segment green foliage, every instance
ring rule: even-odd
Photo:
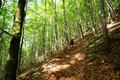
[[[24,28],[23,32],[24,32],[23,36],[24,36],[22,51],[21,67],[24,68],[30,66],[31,62],[33,62],[37,59],[36,58],[40,61],[44,60],[44,58],[56,51],[56,47],[61,46],[62,46],[65,41],[65,37],[64,32],[65,31],[64,24],[64,11],[63,4],[62,0],[56,0],[56,16],[54,12],[55,10],[54,5],[55,7],[55,0],[46,0],[46,7],[45,4],[45,0],[28,0],[28,3],[26,7],[26,16],[24,24]],[[65,5],[66,13],[66,17],[68,29],[68,33],[69,39],[73,38],[80,32],[80,28],[77,24],[78,21],[80,25],[81,24],[83,31],[85,34],[88,30],[89,32],[92,27],[93,29],[93,25],[90,23],[91,19],[90,17],[93,17],[94,22],[96,26],[95,27],[99,25],[100,22],[99,17],[99,4],[98,0],[93,0],[92,3],[93,12],[93,16],[89,15],[89,5],[87,1],[88,0],[66,0]],[[6,1],[1,10],[2,12],[0,16],[0,27],[10,33],[11,33],[12,29],[13,22],[13,18],[15,13],[17,2],[17,0],[9,0],[11,1]],[[0,41],[0,68],[3,72],[3,65],[5,65],[8,54],[8,50],[11,37],[8,35],[4,33],[1,38]],[[111,4],[112,4],[113,8],[116,8],[120,2],[119,0],[113,0]],[[57,24],[58,41],[54,38],[56,37],[55,30],[55,24],[56,22]],[[55,16],[57,19],[57,21],[55,22]],[[46,30],[43,32],[44,26]],[[43,54],[43,50],[44,48],[45,52]],[[96,57],[95,56],[94,54],[92,58]],[[43,38],[45,38],[45,41],[43,41]],[[43,48],[43,44],[45,45]],[[46,20],[46,24],[45,22]]]

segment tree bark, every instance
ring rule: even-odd
[[[79,1],[75,0],[77,1],[75,2],[77,6],[76,15],[77,16],[76,19],[76,23],[78,27],[79,30],[78,33],[81,38],[85,37],[84,36],[83,28],[81,24],[81,15],[80,17],[81,13],[79,12],[81,12],[79,8]]]
[[[45,34],[46,30],[46,13],[47,7],[46,0],[45,1],[45,13],[44,20],[43,33],[43,46],[42,44],[43,48],[43,51],[41,52],[45,53],[45,49],[46,39],[45,40],[46,36]]]
[[[20,46],[19,49],[18,62],[18,71],[20,71],[21,60],[22,54],[22,50],[24,37],[24,29],[23,27],[23,32],[21,38]]]
[[[54,7],[54,15],[55,13],[54,19],[55,31],[56,42],[57,40],[58,42],[58,31],[57,22],[57,18],[56,5],[56,0],[55,0]]]
[[[63,0],[63,4],[64,14],[64,33],[67,43],[69,44],[68,34],[67,23],[66,15],[65,4],[65,0]]]
[[[84,35],[81,23],[78,21],[77,22],[77,26],[79,27],[80,33],[79,33],[81,38],[85,37],[84,36]]]
[[[105,50],[107,50],[109,47],[109,39],[107,27],[106,21],[105,10],[105,1],[103,0],[99,0],[100,2],[100,10],[101,24],[103,32],[103,38]]]
[[[18,6],[16,10],[15,17],[14,15],[13,28],[12,26],[13,30],[13,36],[11,40],[9,49],[9,53],[7,61],[5,68],[5,73],[6,71],[5,76],[5,80],[16,80],[16,73],[18,65],[18,58],[19,52],[20,42],[22,31],[23,25],[25,14],[24,7],[25,9],[26,0],[19,0],[18,2]]]
[[[90,21],[91,19],[90,24],[92,25],[91,27],[92,33],[93,31],[94,36],[96,36],[96,32],[94,20],[93,11],[93,7],[92,0],[88,0],[88,7],[89,9]]]

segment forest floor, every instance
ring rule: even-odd
[[[88,42],[90,42],[91,38],[90,39],[90,35],[89,37],[83,40],[80,40],[76,41],[74,45],[71,45],[67,47],[60,51],[60,53],[56,54],[53,58],[46,63],[41,66],[38,67],[27,71],[18,76],[17,80],[120,80],[120,45],[120,41],[116,40],[118,41],[113,40],[112,43],[111,51],[99,51],[98,48],[102,45],[98,45],[94,47],[92,47],[90,46],[94,46],[92,45],[87,46]],[[87,49],[85,48],[87,47],[91,47],[91,48]],[[97,48],[97,51],[93,51],[96,50]],[[92,43],[88,43],[90,44]]]

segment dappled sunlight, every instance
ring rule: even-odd
[[[49,64],[45,66],[42,67],[44,68],[43,71],[47,71],[48,73],[57,72],[55,71],[60,71],[69,67],[71,66],[68,64],[59,65],[55,64]]]
[[[120,21],[118,22],[114,22],[112,23],[107,25],[107,28],[108,30],[111,29],[118,27],[120,25]]]
[[[59,58],[55,58],[55,59],[50,60],[50,62],[56,61],[60,61],[60,59]]]
[[[69,56],[71,55],[66,55],[67,58],[71,57]]]
[[[34,80],[89,80],[89,79],[92,80],[96,79],[97,80],[101,80],[101,79],[106,80],[110,80],[111,78],[114,79],[116,78],[116,74],[114,74],[113,65],[113,64],[108,63],[110,62],[109,59],[111,60],[111,58],[107,57],[106,56],[104,53],[100,52],[96,54],[95,58],[91,59],[91,57],[88,57],[88,53],[87,55],[85,51],[81,48],[82,46],[83,47],[82,45],[79,45],[75,46],[74,46],[64,49],[64,51],[61,51],[61,53],[55,55],[54,58],[53,58],[47,62],[47,63],[42,66],[42,70],[41,72],[43,73],[42,77],[38,76],[40,75],[39,71],[38,73],[33,73],[31,74],[37,74],[38,77],[39,78]],[[24,75],[28,75],[28,73],[21,75],[25,78],[27,77]],[[37,72],[39,68],[36,68],[34,72],[36,71]],[[88,44],[90,48],[92,47],[94,46],[92,46]],[[116,58],[112,55],[111,53],[112,57]],[[30,75],[31,73],[30,71],[29,73]],[[99,75],[100,75],[100,79],[99,79]],[[88,42],[83,43],[85,44]],[[101,77],[104,76],[106,77]],[[80,48],[79,46],[80,46],[81,46]],[[88,47],[87,45],[86,47]],[[35,79],[31,79],[33,80]]]
[[[72,57],[74,59],[81,60],[85,58],[85,54],[78,53],[76,54]]]
[[[48,72],[49,74],[55,72],[65,70],[71,67],[75,64],[77,64],[75,63],[81,60],[85,59],[86,55],[85,54],[81,52],[77,53],[76,54],[74,50],[74,54],[72,51],[72,53],[66,52],[68,53],[60,56],[63,56],[59,58],[55,58],[49,61],[50,62],[44,65],[43,66],[43,70],[44,72]]]
[[[0,80],[120,80],[120,0],[10,0],[4,1],[6,0],[0,0],[0,15],[1,13],[0,22],[0,76]]]
[[[85,59],[85,54],[78,53],[73,55],[72,54],[70,61],[69,60],[70,64],[74,64],[78,61]]]
[[[85,60],[86,55],[82,49],[77,45],[74,45],[74,46],[66,48],[64,51],[59,54],[55,55],[55,57],[53,59],[49,60],[49,62],[43,65],[42,68],[42,72],[47,74],[51,76],[46,79],[47,80],[79,80],[79,76],[80,76],[83,77],[84,77],[84,72],[83,74],[84,70],[84,66],[81,66],[85,64],[84,60]],[[82,68],[82,69],[80,72],[79,69]],[[82,72],[80,75],[77,74],[79,73]],[[78,75],[78,77],[76,76],[73,75]],[[78,71],[75,70],[78,69]],[[79,64],[80,63],[82,64]]]
[[[70,60],[70,64],[75,64],[76,61],[74,60]]]

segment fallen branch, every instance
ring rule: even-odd
[[[107,25],[107,29],[110,31],[112,31],[120,27],[119,24],[120,26],[120,22],[116,22],[118,23],[114,23]]]

